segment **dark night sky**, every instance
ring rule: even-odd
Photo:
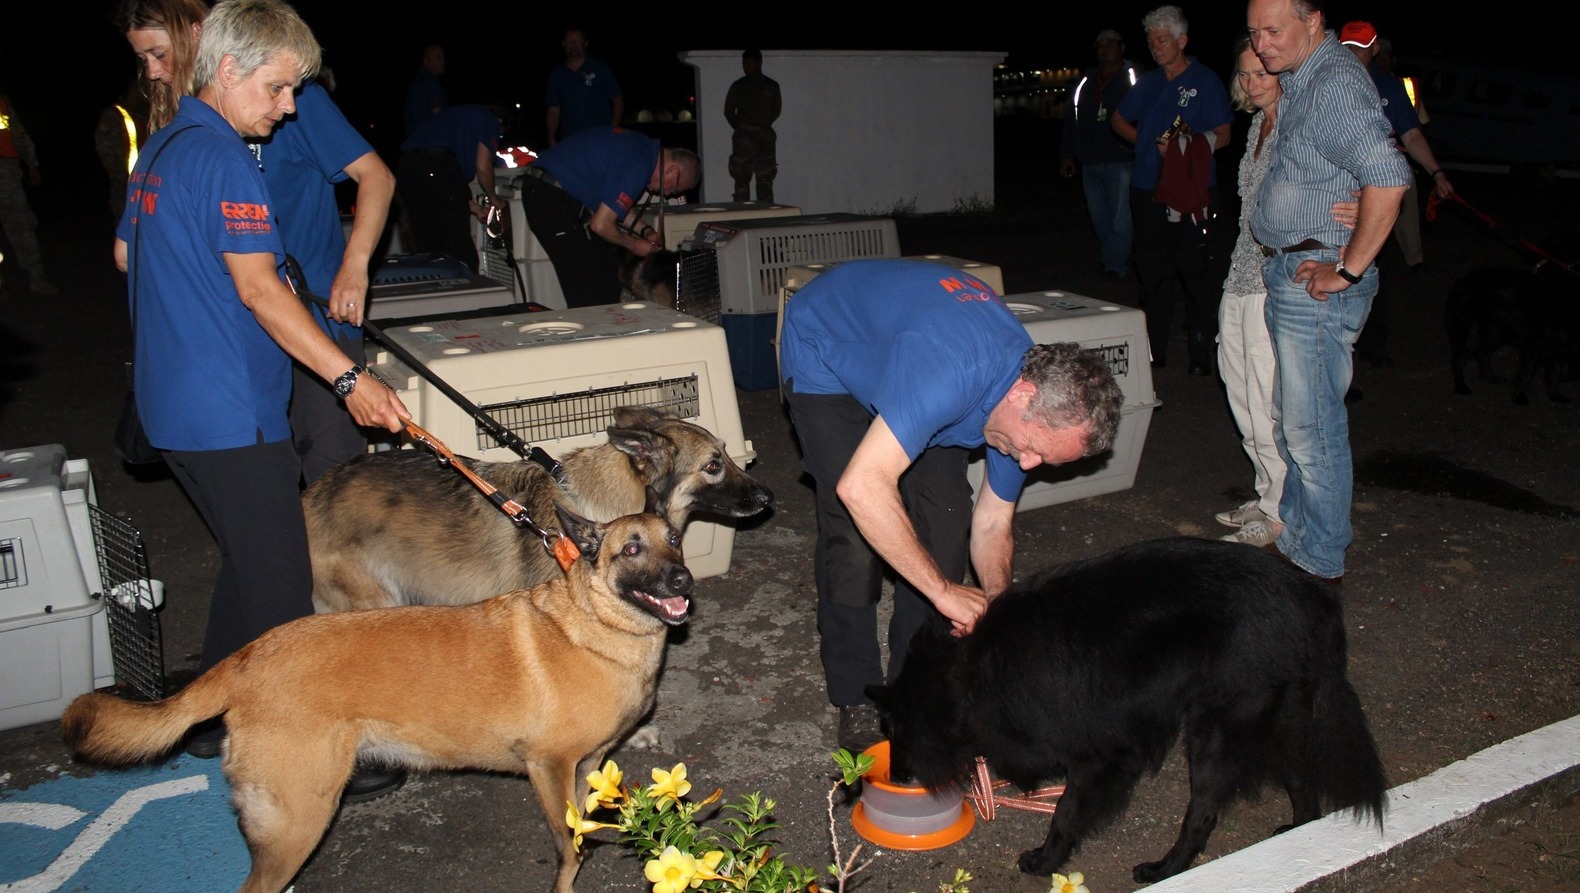
[[[804,2],[762,3],[748,15],[731,12],[742,4],[599,4],[610,12],[585,15],[578,22],[589,35],[591,53],[611,63],[625,90],[628,112],[643,108],[680,110],[690,97],[692,69],[676,60],[676,53],[697,49],[886,49],[1003,51],[1010,65],[1022,68],[1090,65],[1090,40],[1104,27],[1122,31],[1132,59],[1149,67],[1139,20],[1156,2],[935,5],[942,13],[923,12],[923,5]],[[336,100],[382,151],[389,145],[383,134],[396,127],[404,92],[424,43],[439,42],[447,47],[451,101],[523,101],[526,136],[541,130],[543,75],[561,56],[558,39],[565,20],[504,10],[536,8],[531,3],[426,4],[439,12],[420,25],[403,4],[359,0],[298,0],[297,7],[313,27],[339,82]],[[63,162],[93,166],[92,129],[99,112],[113,101],[134,71],[129,48],[109,22],[115,0],[81,0],[69,6],[47,0],[16,0],[7,4],[6,49],[0,60],[0,89],[15,97],[41,150],[46,176]],[[1557,34],[1571,31],[1547,16],[1517,15],[1518,5],[1500,4],[1497,18],[1451,17],[1440,4],[1390,1],[1327,3],[1330,23],[1368,16],[1402,55],[1454,52],[1465,58],[1531,67],[1556,63]],[[1226,75],[1233,41],[1245,19],[1242,1],[1181,4],[1192,21],[1190,53]]]

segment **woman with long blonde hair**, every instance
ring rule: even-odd
[[[154,131],[168,124],[175,115],[180,97],[193,93],[192,75],[204,19],[210,8],[203,0],[121,0],[113,20],[118,30],[125,34],[138,59],[143,91],[149,102],[149,130]]]

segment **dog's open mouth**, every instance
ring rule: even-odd
[[[680,625],[687,621],[689,614],[689,598],[685,596],[657,597],[641,590],[631,589],[628,595],[634,602],[668,625]]]

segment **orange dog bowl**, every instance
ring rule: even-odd
[[[863,793],[852,811],[851,822],[857,833],[870,842],[890,849],[912,851],[936,849],[955,843],[964,838],[975,824],[975,814],[959,792],[936,792],[923,788],[895,783],[889,777],[890,757],[889,742],[884,740],[863,752],[874,759],[873,765],[863,777]]]

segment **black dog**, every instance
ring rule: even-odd
[[[1346,641],[1337,591],[1262,550],[1232,543],[1181,537],[1137,544],[1096,559],[1053,568],[994,600],[970,637],[956,640],[930,629],[919,634],[896,682],[867,689],[891,731],[891,775],[932,787],[964,785],[978,755],[995,775],[1027,791],[1062,778],[1066,785],[1044,844],[1019,856],[1020,870],[1044,877],[1060,868],[1086,836],[1120,817],[1143,774],[1156,774],[1183,727],[1192,793],[1178,840],[1161,860],[1134,866],[1134,880],[1149,884],[1183,871],[1202,852],[1222,810],[1234,800],[1253,798],[1265,784],[1281,784],[1292,802],[1294,826],[1343,808],[1382,822],[1387,781],[1358,698],[1346,677]]]
[[[1474,359],[1480,380],[1496,384],[1508,384],[1508,378],[1495,372],[1490,364],[1495,351],[1512,346],[1518,353],[1512,400],[1518,405],[1527,405],[1536,376],[1540,371],[1548,398],[1555,403],[1569,403],[1557,384],[1580,367],[1580,276],[1545,260],[1533,269],[1482,268],[1471,271],[1452,286],[1446,300],[1445,319],[1450,345],[1450,362],[1456,394],[1472,394],[1464,373],[1469,362]]]

